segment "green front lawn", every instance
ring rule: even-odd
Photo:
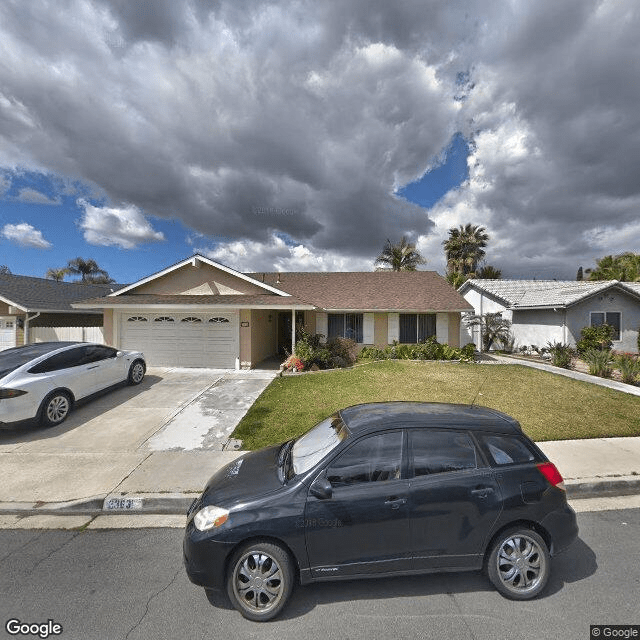
[[[519,420],[525,432],[535,441],[640,435],[640,398],[598,386],[518,365],[483,365],[439,362],[383,361],[350,369],[278,378],[263,393],[234,431],[233,437],[243,440],[243,449],[254,449],[296,437],[338,409],[363,402],[401,400],[451,402],[468,404],[472,402],[500,410]]]

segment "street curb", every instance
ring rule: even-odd
[[[602,497],[610,497],[640,494],[640,476],[624,476],[610,479],[600,478],[569,480],[565,481],[568,499],[578,499]]]
[[[0,503],[0,515],[14,515],[29,516],[41,514],[52,515],[152,515],[185,515],[193,500],[199,496],[201,492],[188,492],[186,493],[153,493],[99,496],[73,501],[44,503],[10,502]],[[627,476],[607,479],[603,478],[578,479],[565,481],[568,500],[574,500],[593,498],[622,496],[640,494],[640,476]]]

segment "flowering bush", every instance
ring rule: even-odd
[[[283,365],[284,370],[291,370],[302,371],[304,368],[304,363],[297,356],[293,355],[287,358]]]

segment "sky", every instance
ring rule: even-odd
[[[597,257],[640,249],[640,10],[637,0],[512,0],[476,2],[421,0],[285,0],[274,2],[251,0],[4,0],[0,5],[0,263],[16,274],[40,276],[78,256],[95,259],[118,283],[133,282],[198,252],[241,271],[371,270],[387,239],[410,238],[428,261],[422,268],[445,272],[443,246],[449,228],[469,223],[485,227],[490,237],[485,260],[509,278],[574,279],[579,266],[594,267]]]

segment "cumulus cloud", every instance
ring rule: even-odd
[[[4,238],[21,246],[40,249],[50,249],[53,245],[43,237],[42,232],[31,225],[27,223],[21,223],[17,224],[6,224],[1,231]]]
[[[81,199],[77,203],[83,208],[84,213],[79,225],[84,231],[85,240],[91,245],[116,246],[126,249],[132,249],[141,243],[164,241],[165,237],[162,232],[155,231],[139,210],[134,206],[122,208],[104,207],[97,207]]]
[[[127,203],[120,209],[105,209],[105,222],[90,221],[84,231],[100,243],[115,236],[118,246],[156,239],[152,228],[142,228],[140,239],[122,232],[123,218],[140,224],[141,214],[180,220],[195,233],[253,249],[251,255],[271,256],[281,235],[327,262],[308,261],[309,269],[344,263],[355,268],[377,256],[386,239],[408,235],[427,251],[430,267],[443,263],[441,243],[448,227],[469,222],[486,226],[492,239],[486,258],[509,275],[573,277],[577,266],[620,244],[615,237],[637,218],[640,168],[640,39],[640,15],[635,0],[553,0],[470,3],[372,3],[368,0],[328,3],[294,0],[235,2],[228,0],[160,0],[151,4],[118,0],[67,0],[64,13],[53,3],[4,2],[0,7],[0,47],[5,65],[0,66],[0,166],[34,168],[99,187],[111,203]],[[428,211],[394,196],[395,191],[433,166],[458,130],[470,141],[469,180]],[[289,244],[272,259],[286,261]],[[290,211],[291,215],[259,214],[255,211]]]

